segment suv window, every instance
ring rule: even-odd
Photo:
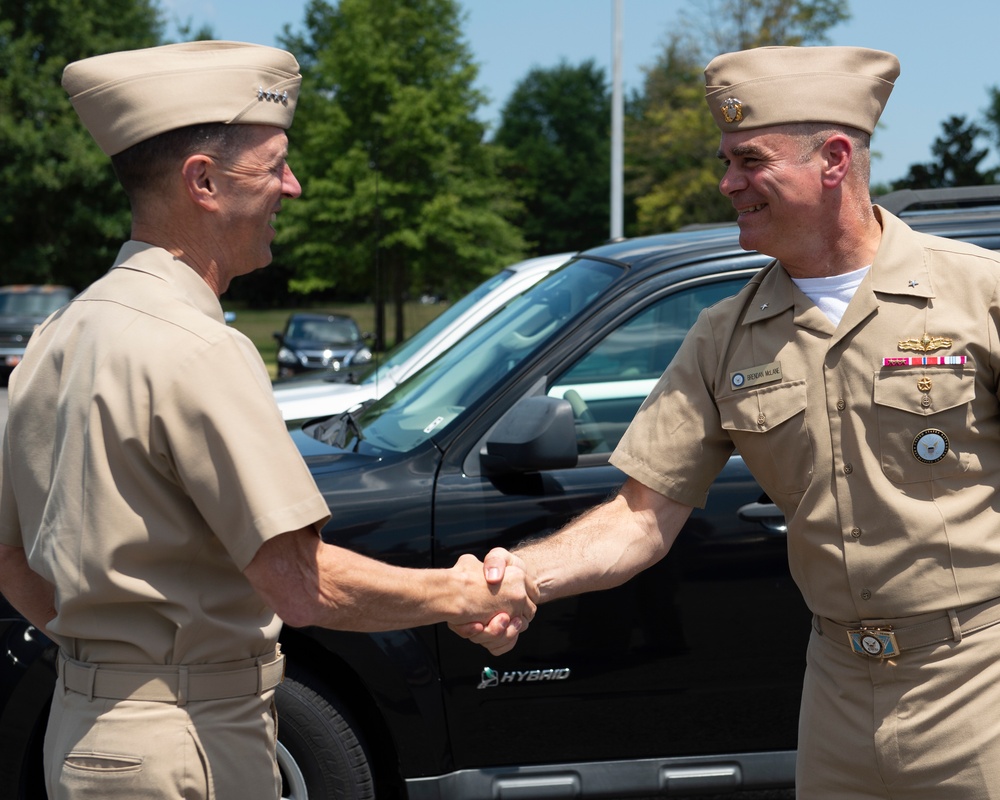
[[[447,428],[456,418],[563,331],[574,317],[584,311],[621,273],[621,267],[607,263],[580,259],[572,261],[555,271],[469,334],[466,338],[381,398],[353,413],[346,413],[303,428],[306,433],[322,441],[371,453],[408,452]]]
[[[555,380],[547,394],[568,400],[573,407],[576,426],[578,452],[582,454],[610,452],[615,448],[638,409],[676,353],[683,339],[703,309],[737,292],[745,285],[747,278],[741,277],[690,287],[663,297],[628,319],[602,339]]]
[[[0,316],[19,316],[46,317],[71,300],[73,294],[72,290],[58,287],[49,288],[45,287],[30,287],[21,289],[16,287],[4,287],[0,292]]]

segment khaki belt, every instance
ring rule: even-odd
[[[278,685],[284,678],[285,655],[280,654],[280,645],[274,655],[234,662],[198,665],[153,666],[79,662],[59,653],[59,674],[66,689],[92,698],[169,702],[183,705],[189,702],[225,699],[260,694]]]
[[[894,620],[883,620],[847,625],[822,617],[815,617],[820,632],[834,641],[840,641],[860,655],[876,658],[892,658],[902,652],[949,641],[961,641],[962,637],[1000,623],[1000,598],[995,598],[979,604],[949,611]]]

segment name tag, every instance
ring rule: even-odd
[[[733,388],[738,389],[748,388],[781,380],[782,376],[780,362],[777,361],[733,372],[730,375],[731,384]]]

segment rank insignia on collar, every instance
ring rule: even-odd
[[[905,351],[913,351],[925,353],[932,352],[939,349],[945,349],[950,348],[953,344],[952,339],[944,337],[934,336],[925,333],[918,339],[912,338],[898,342],[898,349]]]

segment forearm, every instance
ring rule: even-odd
[[[246,572],[256,589],[285,622],[293,626],[314,625],[340,630],[361,631],[396,630],[444,622],[457,624],[488,619],[501,612],[529,617],[535,612],[522,572],[515,567],[500,586],[485,584],[481,561],[466,555],[451,569],[410,569],[398,567],[325,543],[313,534],[300,531],[282,535],[264,545]]]
[[[321,550],[316,571],[310,574],[315,580],[310,593],[315,599],[316,625],[343,630],[370,631],[404,629],[442,622],[471,621],[486,618],[502,611],[510,611],[511,598],[504,591],[490,591],[483,580],[481,563],[476,560],[471,568],[429,569],[405,569],[368,558],[345,549],[326,545]]]
[[[54,604],[54,587],[29,567],[24,549],[0,544],[0,591],[10,604],[35,627],[48,635],[47,625],[56,615]]]
[[[549,537],[516,548],[514,552],[527,563],[539,591],[539,603],[585,592],[607,589],[620,585],[662,558],[668,551],[692,509],[662,496],[631,479],[614,498],[592,509]]]

